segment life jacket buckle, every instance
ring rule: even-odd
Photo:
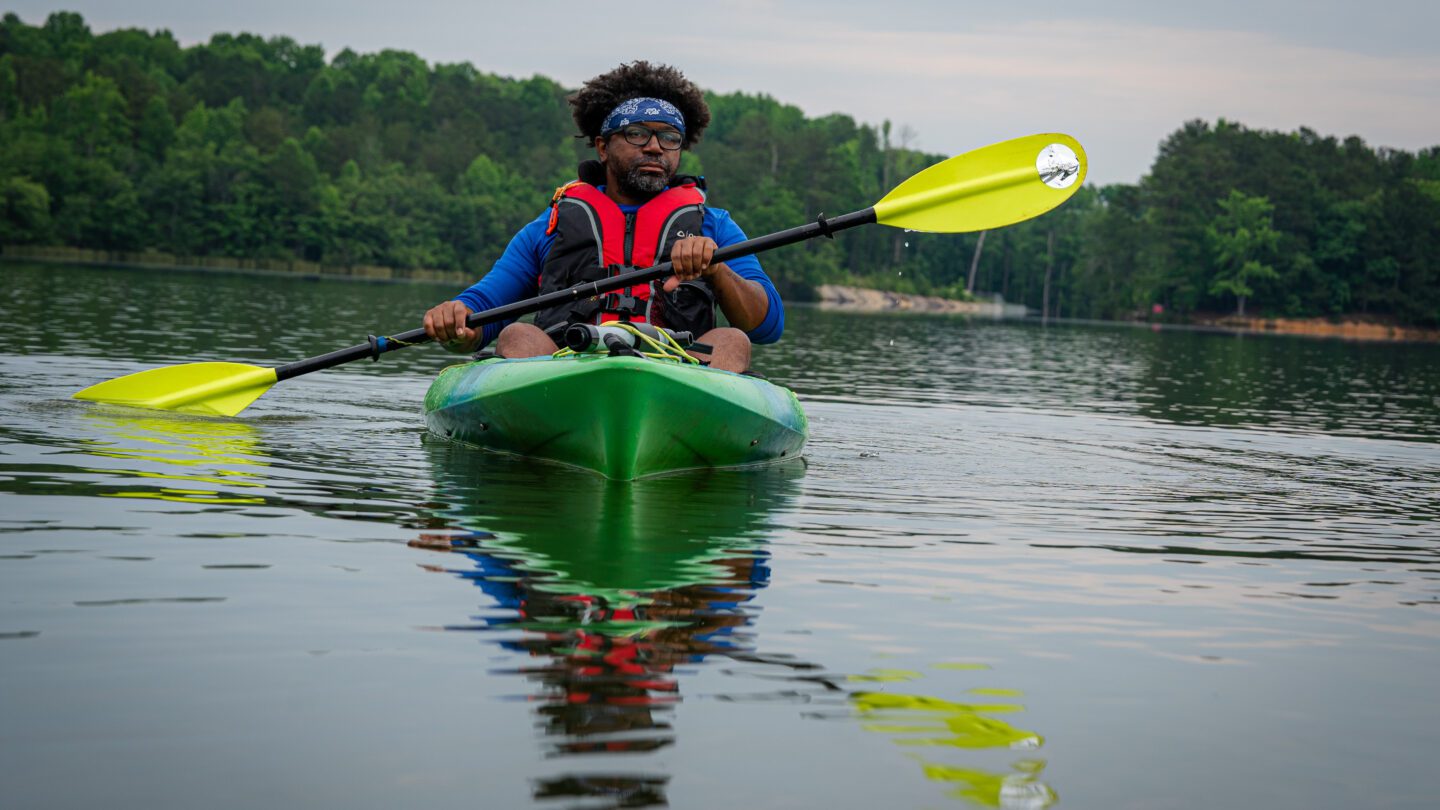
[[[605,294],[601,300],[601,306],[604,311],[618,315],[625,320],[644,314],[644,307],[639,298],[626,291],[624,292],[613,292]]]

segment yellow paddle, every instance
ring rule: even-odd
[[[775,248],[874,222],[915,231],[960,233],[997,228],[1032,218],[1061,204],[1079,188],[1087,172],[1084,151],[1077,141],[1063,134],[1038,134],[984,147],[935,164],[904,181],[871,208],[828,219],[823,214],[813,223],[717,249],[712,260],[718,262]],[[271,369],[229,362],[203,362],[157,368],[98,383],[74,394],[75,398],[133,406],[208,415],[235,416],[278,381],[430,341],[422,328],[390,336],[372,337],[365,343]],[[587,298],[671,275],[669,262],[469,315],[467,325],[472,329],[582,298]]]

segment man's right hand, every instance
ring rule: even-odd
[[[473,352],[481,336],[479,332],[465,326],[466,319],[471,314],[471,310],[459,301],[450,300],[440,304],[430,309],[424,316],[424,329],[431,338],[449,351],[460,353]]]

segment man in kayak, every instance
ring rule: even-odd
[[[677,175],[681,152],[696,143],[711,119],[701,91],[673,67],[636,61],[589,80],[569,101],[580,134],[594,145],[598,161],[581,164],[581,180],[557,190],[550,207],[515,236],[488,274],[454,299],[431,308],[423,318],[427,335],[453,352],[470,353],[496,339],[496,354],[510,359],[554,354],[565,328],[573,323],[644,322],[690,333],[714,352],[696,355],[716,368],[743,373],[749,366],[751,344],[776,342],[784,330],[783,308],[777,291],[754,255],[714,263],[715,249],[747,239],[726,211],[704,206],[703,181]],[[470,314],[668,260],[672,262],[675,274],[661,285],[640,285],[598,298],[566,303],[537,313],[534,323],[489,324],[477,331],[463,325]],[[713,311],[717,305],[731,326],[717,328]]]

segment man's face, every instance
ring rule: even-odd
[[[658,138],[651,136],[644,145],[633,145],[623,132],[604,138],[597,138],[596,145],[598,158],[606,166],[608,182],[616,187],[623,197],[639,200],[648,200],[665,189],[678,169],[681,150],[667,150],[662,147]],[[656,132],[676,130],[667,124],[655,122],[633,125]]]

